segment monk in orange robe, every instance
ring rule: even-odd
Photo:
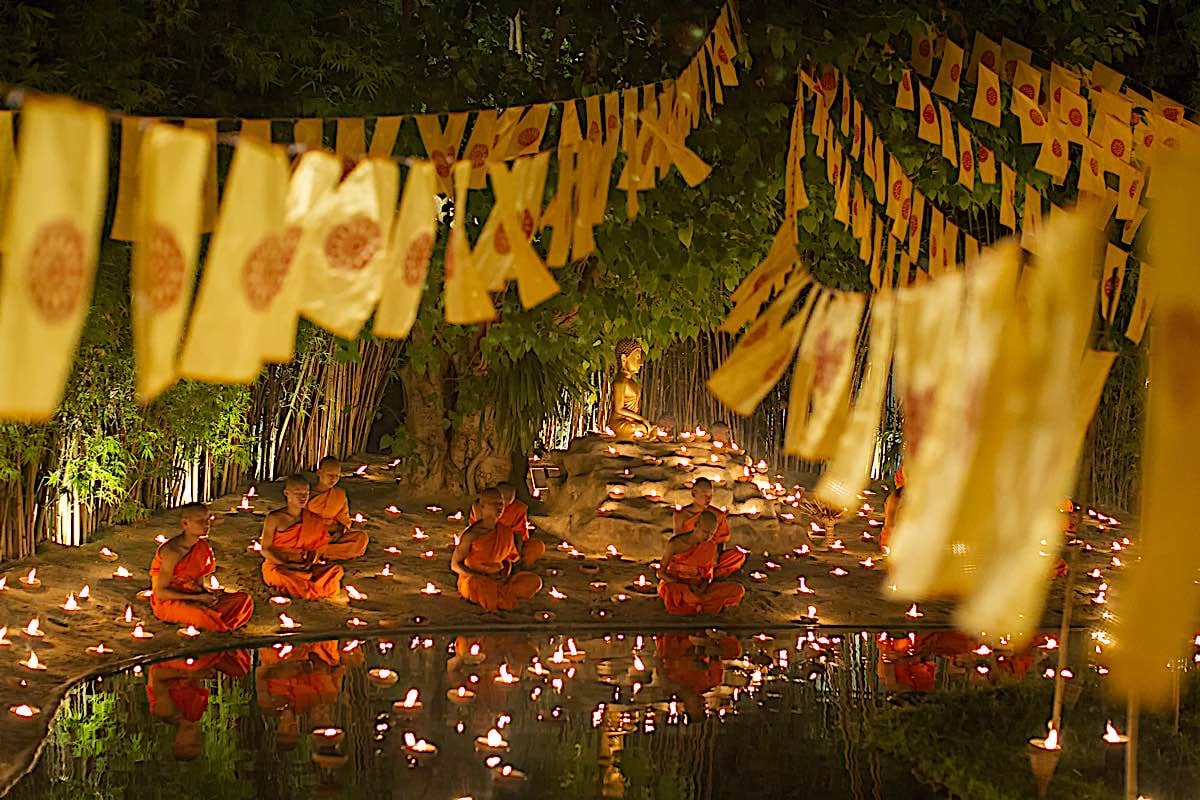
[[[319,517],[305,508],[309,498],[309,484],[303,476],[293,475],[286,480],[284,492],[288,505],[268,514],[264,522],[261,543],[263,559],[262,576],[267,585],[291,597],[314,600],[329,598],[340,593],[344,570],[339,566],[319,561],[320,552],[329,542],[329,532]]]
[[[668,613],[677,614],[714,613],[739,604],[745,593],[744,587],[737,582],[714,581],[714,567],[717,561],[717,546],[715,538],[719,518],[712,510],[702,511],[690,531],[676,535],[669,540],[658,571],[659,582],[658,593],[664,602]]]
[[[181,509],[181,532],[161,545],[154,556],[150,570],[152,581],[151,607],[155,616],[162,621],[194,626],[198,630],[220,632],[233,630],[245,626],[253,614],[253,602],[249,594],[242,592],[209,591],[203,580],[215,571],[215,556],[208,541],[212,517],[204,503],[189,503]]]
[[[544,554],[546,548],[544,543],[530,537],[528,522],[528,506],[516,497],[516,487],[509,483],[503,482],[496,485],[504,505],[497,521],[498,526],[512,531],[515,545],[519,554],[521,565],[527,567],[533,566]],[[478,519],[477,509],[473,503],[468,524],[474,524]]]
[[[348,499],[344,490],[337,485],[341,475],[341,463],[333,457],[324,457],[317,468],[317,484],[306,506],[307,510],[320,517],[329,534],[329,542],[320,551],[321,557],[330,560],[347,560],[362,556],[366,549],[369,537],[365,531],[351,529],[352,523],[348,508]]]
[[[742,567],[746,559],[746,554],[734,547],[729,547],[731,534],[727,513],[712,506],[713,484],[708,478],[695,478],[691,492],[692,504],[675,512],[673,516],[673,525],[675,536],[693,531],[701,514],[709,510],[717,516],[717,527],[714,538],[716,549],[716,559],[712,575],[717,578],[727,577]]]
[[[499,517],[505,505],[498,489],[488,488],[481,493],[476,503],[478,520],[464,532],[452,556],[451,569],[458,577],[458,590],[463,598],[482,607],[487,611],[510,610],[522,602],[531,599],[542,587],[542,579],[534,573],[512,570],[520,560],[512,530],[499,526]]]

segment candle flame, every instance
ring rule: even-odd
[[[361,464],[354,470],[354,474],[360,476],[364,475],[367,471],[367,464]]]
[[[923,612],[920,612],[916,603],[914,603],[911,607],[906,613],[906,617],[907,616],[914,619],[919,618],[924,616]]]
[[[131,606],[127,606],[124,615],[124,621],[129,624],[132,624],[133,620],[133,614]]]
[[[31,650],[30,649],[28,658],[26,660],[19,663],[29,669],[39,669],[43,666],[37,656],[35,651]]]
[[[478,643],[474,643],[470,645],[468,652],[472,656],[479,656],[481,653],[481,647]]]
[[[189,624],[183,632],[185,636],[190,637],[194,637],[199,635],[200,631],[193,625]]]
[[[419,700],[419,691],[415,688],[410,688],[406,694],[403,704],[406,708],[413,708]]]
[[[610,557],[618,557],[620,554],[615,545],[610,544],[606,546],[606,554]]]
[[[1055,750],[1059,749],[1059,734],[1057,729],[1052,725],[1050,725],[1048,734],[1044,741],[1044,748],[1048,750]]]
[[[293,628],[298,626],[296,622],[289,615],[279,613],[280,627],[285,628]]]
[[[391,568],[390,563],[385,564],[380,573],[381,576],[386,577],[391,577],[393,574]]]
[[[638,654],[635,653],[633,659],[633,665],[635,669],[639,672],[645,671],[645,665]]]
[[[440,594],[440,590],[431,582],[427,582],[425,586],[419,591],[422,593],[428,595],[435,595]]]
[[[398,515],[403,513],[401,509],[393,504],[386,507],[385,511],[391,514]]]
[[[504,745],[505,743],[499,731],[493,728],[488,731],[486,738],[486,742],[489,747],[499,747]]]
[[[139,622],[134,628],[131,634],[132,637],[141,639],[144,638],[153,638],[154,634],[144,630],[142,625]]]
[[[418,527],[414,527],[413,539],[418,540],[423,540],[428,538],[428,535],[424,532],[422,528]]]
[[[68,597],[62,607],[66,611],[74,611],[78,609],[79,605],[75,597],[74,593],[69,593]]]
[[[366,600],[368,596],[358,590],[352,585],[346,583],[345,589],[350,599],[355,601]]]
[[[42,635],[39,629],[40,627],[39,618],[35,617],[30,619],[23,631],[26,635],[35,637]]]
[[[566,599],[567,595],[556,588],[557,587],[552,586],[548,592],[548,595],[552,598],[558,600]]]
[[[516,682],[517,678],[508,671],[506,664],[502,663],[499,670],[499,674],[497,678],[497,682],[508,683]]]
[[[215,591],[222,588],[215,575],[209,575],[209,587]]]
[[[11,710],[13,714],[20,717],[29,718],[33,717],[37,713],[37,710],[26,704],[22,704],[12,708]]]
[[[1112,743],[1120,743],[1121,738],[1117,730],[1113,726],[1110,720],[1106,722],[1106,732],[1103,738],[1106,741]]]
[[[113,573],[113,577],[118,578],[126,578],[131,577],[131,573],[122,565],[117,568]]]

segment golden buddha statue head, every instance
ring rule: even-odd
[[[644,354],[641,346],[635,339],[625,338],[618,341],[615,347],[619,371],[632,375],[637,375],[644,363]]]

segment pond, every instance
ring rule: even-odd
[[[849,798],[1030,797],[1036,793],[1026,740],[1044,734],[1052,703],[1058,643],[1043,635],[1023,654],[990,651],[956,633],[795,630],[733,635],[713,630],[562,634],[407,635],[401,639],[299,641],[162,662],[75,686],[59,710],[39,762],[10,792],[9,798],[379,798],[618,798],[701,800],[754,795],[775,798]],[[1119,797],[1123,769],[1101,737],[1106,719],[1124,725],[1124,707],[1103,698],[1103,669],[1088,663],[1091,641],[1083,631],[1070,638],[1073,677],[1067,682],[1063,754],[1049,788],[1049,797]],[[1171,717],[1142,717],[1142,789],[1151,798],[1192,797],[1200,776],[1193,672],[1186,674],[1179,735]]]

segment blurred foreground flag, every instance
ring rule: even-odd
[[[106,193],[108,126],[104,111],[63,98],[32,97],[24,105],[17,155],[19,168],[14,180],[0,288],[0,370],[6,377],[0,384],[0,418],[34,421],[47,420],[59,405],[90,303]]]

